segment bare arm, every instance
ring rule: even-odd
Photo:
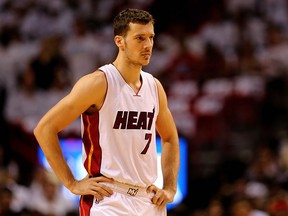
[[[84,112],[92,105],[94,105],[98,108],[102,105],[105,95],[107,87],[105,76],[102,72],[95,72],[80,79],[75,85],[69,94],[60,101],[45,114],[39,122],[34,131],[35,136],[45,155],[51,167],[65,187],[67,187],[72,193],[81,195],[84,194],[92,194],[96,196],[96,190],[102,192],[102,194],[107,195],[99,186],[96,182],[88,178],[78,182],[74,177],[64,158],[59,142],[58,133],[79,117]],[[85,180],[86,184],[83,184]]]
[[[158,87],[159,97],[159,105],[160,105],[158,117],[156,123],[157,130],[161,138],[162,142],[162,147],[161,164],[164,182],[163,186],[163,190],[156,190],[155,196],[152,201],[156,204],[162,206],[167,203],[172,202],[176,193],[178,173],[180,160],[179,142],[178,137],[178,133],[171,113],[168,107],[166,94],[160,82],[157,79],[156,82]]]

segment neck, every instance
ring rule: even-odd
[[[113,64],[118,70],[124,79],[128,84],[132,84],[137,83],[140,81],[140,74],[142,67],[143,66],[136,65],[132,63],[128,63],[124,61],[120,61],[116,59],[113,63]]]

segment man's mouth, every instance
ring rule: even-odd
[[[151,55],[150,51],[149,53],[145,52],[147,53],[142,53],[142,56],[146,57],[146,58],[151,56]]]

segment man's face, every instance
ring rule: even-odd
[[[149,64],[152,53],[152,50],[154,42],[154,38],[155,34],[154,31],[154,27],[152,23],[149,23],[145,25],[140,24],[130,23],[130,29],[127,33],[127,34],[124,38],[124,52],[128,61],[131,63],[141,65],[141,66]]]

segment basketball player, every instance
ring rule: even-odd
[[[100,216],[134,216],[158,216],[166,215],[166,204],[173,201],[176,192],[177,178],[179,166],[179,150],[178,135],[172,116],[168,107],[166,95],[160,82],[150,74],[142,71],[142,67],[149,63],[152,52],[154,35],[154,18],[146,11],[135,9],[126,9],[118,14],[114,19],[113,24],[115,36],[114,40],[116,45],[119,49],[117,57],[113,63],[102,66],[94,72],[83,77],[76,83],[69,94],[60,101],[49,111],[43,117],[35,128],[34,133],[50,165],[63,184],[74,194],[81,195],[80,204],[80,215],[85,216],[91,215]],[[76,180],[73,175],[64,158],[59,144],[58,133],[75,120],[81,115],[82,125],[83,155],[84,165],[88,173],[87,177],[81,180]],[[157,178],[156,130],[162,139],[162,153],[161,162],[163,178],[163,188],[158,188],[153,184]]]

